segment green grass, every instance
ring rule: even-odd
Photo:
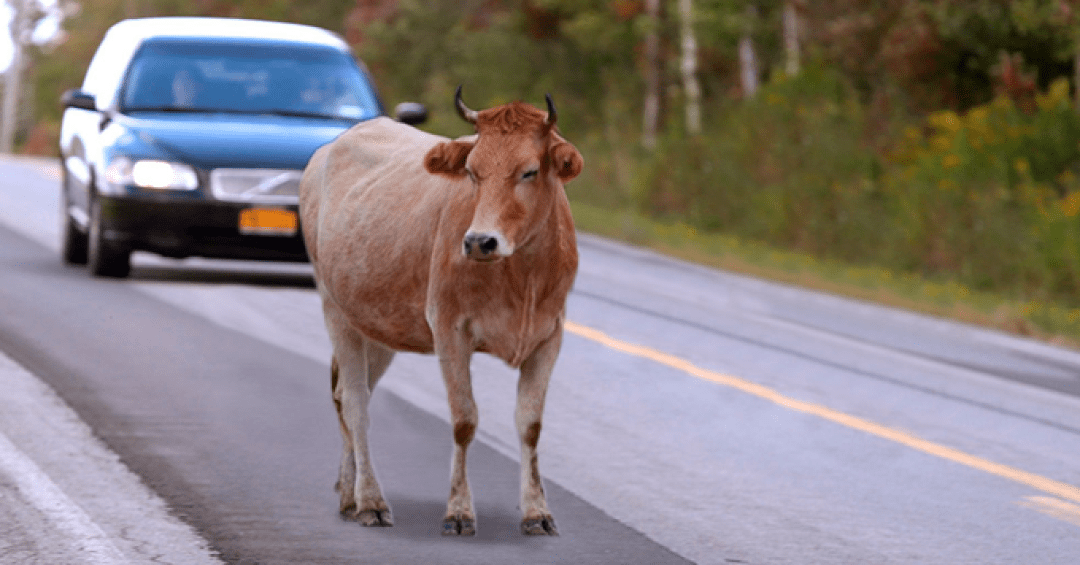
[[[696,263],[763,279],[789,284],[995,329],[1072,348],[1080,348],[1080,310],[1053,304],[1018,300],[986,292],[973,291],[955,281],[931,280],[909,273],[895,273],[883,268],[859,266],[820,259],[721,234],[701,233],[686,224],[658,222],[629,211],[616,211],[575,201],[571,204],[578,230],[623,241]]]

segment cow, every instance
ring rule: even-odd
[[[519,371],[515,417],[521,452],[520,492],[521,532],[529,536],[559,534],[547,504],[538,466],[537,449],[547,388],[562,342],[566,298],[576,275],[578,259],[574,224],[563,185],[582,171],[583,157],[556,129],[556,111],[549,95],[546,112],[520,101],[476,112],[463,103],[459,86],[453,102],[460,116],[474,126],[475,134],[452,141],[382,117],[359,123],[314,153],[299,184],[301,225],[332,346],[331,384],[344,445],[337,485],[342,516],[366,526],[392,526],[392,515],[375,476],[368,448],[369,398],[397,351],[437,354],[448,398],[453,442],[449,498],[441,532],[445,535],[475,535],[476,517],[466,470],[467,450],[477,431],[478,413],[472,390],[469,361],[474,352],[489,353]]]

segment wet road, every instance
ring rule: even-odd
[[[307,267],[138,258],[130,281],[102,281],[58,264],[55,167],[34,162],[5,162],[0,169],[0,258],[0,348],[54,388],[113,451],[229,562],[408,562],[731,563],[1074,563],[1080,543],[1080,354],[998,334],[695,267],[593,238],[581,238],[582,268],[569,305],[570,330],[551,387],[541,448],[541,466],[562,537],[535,541],[516,534],[516,438],[512,421],[514,374],[484,355],[473,360],[482,429],[469,465],[481,528],[475,540],[446,540],[436,534],[446,498],[450,441],[444,393],[433,358],[400,355],[374,397],[374,459],[395,514],[396,527],[369,531],[337,519],[332,489],[340,441],[327,389],[329,349]]]

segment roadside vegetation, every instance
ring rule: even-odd
[[[547,91],[555,97],[561,129],[586,156],[586,171],[568,187],[580,228],[716,266],[1070,344],[1080,343],[1080,121],[1076,101],[1077,54],[1080,49],[1080,0],[837,0],[833,2],[685,0],[321,0],[270,2],[242,0],[84,0],[82,10],[65,21],[66,42],[35,53],[30,71],[34,88],[19,133],[24,152],[55,153],[59,92],[78,85],[94,48],[107,27],[124,16],[209,15],[278,19],[318,25],[341,33],[368,65],[389,106],[406,99],[425,102],[433,117],[425,129],[451,136],[469,133],[452,109],[453,89],[463,83],[466,103],[478,109],[520,98],[540,105]]]

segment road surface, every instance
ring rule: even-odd
[[[1076,563],[1080,547],[1080,354],[987,331],[696,267],[595,238],[581,238],[581,270],[569,304],[569,330],[549,394],[540,460],[561,537],[528,539],[517,534],[517,444],[513,425],[514,373],[490,357],[476,356],[473,366],[480,417],[479,443],[470,453],[470,474],[480,516],[476,539],[444,539],[437,534],[447,492],[450,442],[444,391],[434,358],[400,354],[374,397],[372,437],[375,463],[395,516],[395,528],[370,530],[338,520],[333,490],[340,441],[329,396],[329,348],[308,266],[166,260],[139,254],[129,281],[98,280],[58,262],[57,170],[52,162],[8,160],[0,164],[0,350],[52,388],[119,460],[169,512],[167,528],[190,528],[194,545],[233,563],[447,562],[698,563]],[[71,486],[62,457],[31,445],[35,430],[0,428],[0,433],[61,491],[107,539],[114,528]],[[129,557],[131,542],[116,538],[111,548]]]

